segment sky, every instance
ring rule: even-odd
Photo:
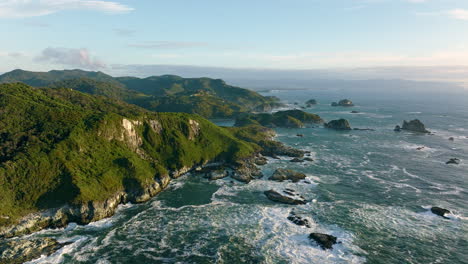
[[[117,0],[113,1],[85,0],[0,0],[0,72],[6,72],[17,68],[39,71],[78,68],[89,70],[96,70],[124,75],[128,72],[135,73],[139,68],[151,69],[151,65],[167,65],[224,68],[303,70],[331,69],[335,70],[360,69],[360,73],[396,69],[427,69],[422,75],[427,77],[434,71],[443,71],[458,76],[468,74],[468,0],[235,0]]]

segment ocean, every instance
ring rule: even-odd
[[[172,182],[169,188],[145,204],[120,206],[115,216],[84,226],[70,225],[65,229],[41,231],[30,236],[45,236],[57,238],[61,242],[73,242],[52,255],[29,263],[295,263],[468,263],[468,96],[426,95],[422,96],[384,95],[297,90],[293,91],[270,91],[262,94],[278,96],[293,108],[312,98],[317,99],[319,104],[306,110],[319,115],[326,120],[344,118],[349,120],[352,127],[374,129],[374,131],[335,131],[316,126],[299,129],[277,129],[277,140],[291,146],[311,152],[314,162],[290,163],[290,158],[272,159],[262,169],[265,177],[247,184],[234,181],[229,178],[211,182],[196,174],[188,174]],[[266,189],[294,189],[309,200],[307,204],[294,206],[275,203],[267,199],[263,193]],[[310,183],[273,182],[266,179],[278,168],[288,168],[305,173]],[[403,120],[420,119],[434,135],[426,135],[392,131]],[[339,242],[332,250],[323,250],[307,238],[312,231],[335,235]],[[311,224],[310,228],[295,225],[287,219],[291,211],[308,219]],[[452,212],[446,220],[429,212],[432,205],[448,209]],[[357,105],[351,108],[331,107],[330,102],[350,98]],[[451,158],[460,158],[460,165],[444,164]],[[230,125],[233,121],[223,121],[220,125]]]

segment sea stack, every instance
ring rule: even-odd
[[[338,106],[349,107],[354,106],[353,102],[351,100],[347,99],[342,99],[344,100],[340,100],[338,103],[334,102],[330,105],[333,106]]]
[[[352,130],[349,122],[345,119],[341,119],[337,120],[333,120],[323,125],[327,128],[338,130]]]
[[[430,131],[426,130],[425,126],[420,120],[416,119],[408,122],[405,120],[401,128],[403,130],[412,131],[410,132],[426,133],[430,133]]]

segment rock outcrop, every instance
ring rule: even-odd
[[[338,103],[334,102],[330,105],[333,106],[340,106],[349,107],[354,106],[353,102],[352,101],[347,99],[342,99],[344,100],[340,100]]]
[[[312,228],[311,227],[309,220],[296,214],[293,210],[287,218],[289,220],[293,223],[299,226],[304,226],[308,228]]]
[[[306,178],[306,175],[302,173],[294,171],[295,170],[285,169],[280,168],[276,170],[268,180],[279,181],[281,182],[286,180],[290,180],[293,182],[297,182]]]
[[[332,249],[334,244],[338,243],[337,242],[337,237],[331,235],[319,233],[311,233],[308,238],[316,242],[321,248],[325,250],[328,249]]]
[[[401,127],[398,125],[396,125],[394,129],[395,132],[401,132]]]
[[[450,214],[450,211],[449,210],[438,207],[432,207],[431,210],[432,213],[442,217],[446,219],[450,219],[444,215],[446,214]]]
[[[323,125],[327,128],[338,130],[352,130],[349,122],[345,119],[341,119],[337,120],[333,120]]]
[[[430,131],[426,130],[425,126],[420,120],[416,119],[408,122],[405,120],[401,128],[403,130],[414,132],[423,133],[430,133]]]
[[[44,255],[48,256],[67,244],[60,244],[57,240],[49,238],[35,238],[33,239],[29,239],[7,240],[0,241],[0,263],[19,264],[36,259]]]
[[[313,99],[308,100],[306,103],[305,103],[307,107],[310,107],[317,104],[317,100]]]
[[[295,205],[305,204],[307,203],[304,197],[303,197],[295,192],[294,190],[290,189],[286,189],[280,192],[273,190],[269,190],[264,192],[267,198],[273,201],[286,204]]]

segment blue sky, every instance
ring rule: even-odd
[[[0,73],[18,68],[33,70],[44,70],[68,68],[79,68],[112,72],[116,65],[186,65],[234,68],[302,69],[358,68],[390,66],[468,66],[468,0],[238,0],[234,1],[208,0],[135,0],[131,1],[43,0],[0,0]]]

